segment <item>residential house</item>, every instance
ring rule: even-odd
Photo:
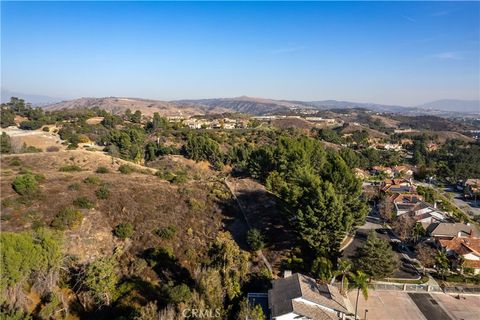
[[[354,170],[353,170],[356,177],[361,180],[366,180],[369,176],[368,172],[359,168],[354,168]]]
[[[412,211],[419,202],[423,201],[423,197],[417,194],[403,193],[395,193],[389,197],[389,199],[393,204],[394,205],[397,216],[407,213]]]
[[[480,274],[480,238],[466,237],[455,237],[452,239],[441,239],[437,240],[437,244],[446,250],[447,254],[450,258],[454,267],[458,268],[462,267],[472,269],[474,274]]]
[[[479,236],[479,230],[475,227],[469,224],[457,223],[433,223],[427,227],[427,231],[430,236],[436,239],[450,240],[456,237],[461,238],[471,237],[478,238]]]
[[[446,214],[439,210],[436,205],[432,206],[424,201],[420,201],[411,211],[411,213],[416,221],[420,223],[425,227],[433,223],[437,223],[442,222],[446,220]]]
[[[385,174],[388,177],[393,177],[394,175],[393,170],[389,167],[378,166],[374,166],[373,168],[372,166],[371,173],[375,175],[381,174]]]
[[[342,295],[336,287],[326,284],[319,284],[313,279],[298,273],[272,281],[272,289],[268,291],[268,301],[271,314],[271,319],[285,320],[296,319],[311,319],[320,320],[345,319],[347,315],[352,313],[348,310],[351,309],[348,299]]]
[[[467,179],[464,184],[464,189],[463,187],[464,195],[467,198],[472,198],[476,196],[474,195],[479,195],[480,193],[480,179]]]
[[[381,188],[382,191],[386,193],[414,193],[416,190],[415,186],[414,186],[410,180],[404,179],[388,179],[383,181]]]
[[[392,167],[394,175],[397,176],[407,176],[409,177],[413,175],[413,170],[408,166],[402,165],[398,165],[400,166],[396,166]]]

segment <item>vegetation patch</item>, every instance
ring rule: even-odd
[[[68,207],[61,210],[55,217],[51,223],[51,227],[61,230],[73,229],[80,224],[83,218],[83,214],[78,210],[72,207]]]
[[[96,173],[103,174],[109,173],[110,171],[107,167],[103,166],[99,166],[96,170]]]
[[[68,165],[60,167],[59,171],[64,172],[78,172],[82,171],[82,168],[80,166],[76,165]]]
[[[94,208],[95,205],[94,204],[89,198],[82,196],[83,197],[78,197],[73,201],[73,205],[80,208],[86,209],[90,209]]]
[[[100,199],[104,200],[109,198],[110,197],[110,193],[109,189],[107,185],[102,185],[97,191],[96,189],[95,195],[96,195],[98,199]]]
[[[16,177],[12,184],[13,189],[19,194],[25,196],[31,196],[35,194],[38,190],[38,181],[34,175],[32,174],[27,173]]]
[[[121,223],[114,228],[113,232],[115,236],[121,239],[123,239],[130,238],[134,233],[134,229],[132,224],[130,223]]]
[[[253,228],[248,231],[247,236],[247,243],[251,249],[251,250],[255,251],[263,249],[265,245],[265,241],[263,236],[260,231],[260,230]]]
[[[90,176],[84,179],[84,183],[88,184],[97,185],[101,184],[102,180],[99,177],[95,176]]]
[[[129,174],[134,172],[135,171],[134,167],[126,164],[122,164],[118,169],[118,171],[122,173],[123,174]]]
[[[165,240],[172,240],[175,235],[177,231],[177,228],[175,227],[176,226],[170,225],[169,226],[161,228],[156,229],[154,232],[156,235]]]

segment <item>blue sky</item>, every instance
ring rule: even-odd
[[[480,3],[438,2],[263,2],[193,2],[48,2],[1,2],[1,72],[2,88],[24,93],[71,98],[86,96],[111,96],[140,97],[169,100],[173,99],[247,96],[305,100],[336,99],[393,104],[412,105],[442,98],[479,99],[480,77]]]

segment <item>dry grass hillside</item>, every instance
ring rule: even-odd
[[[193,105],[189,105],[178,103],[163,101],[134,98],[125,98],[110,97],[106,98],[82,98],[68,101],[64,101],[43,107],[49,111],[67,109],[100,107],[98,108],[117,114],[122,114],[128,109],[133,111],[140,110],[144,115],[151,116],[156,112],[163,116],[184,116],[203,115],[209,113],[220,113],[228,111],[228,110],[218,107],[212,107]]]
[[[121,244],[127,248],[127,255],[132,257],[140,255],[148,248],[165,247],[172,249],[182,265],[187,268],[193,268],[205,257],[209,244],[219,230],[228,225],[236,210],[224,185],[208,167],[179,157],[166,158],[154,164],[157,170],[127,163],[135,169],[131,174],[121,174],[118,169],[125,161],[114,159],[100,152],[79,151],[10,155],[1,157],[2,164],[1,171],[2,231],[16,231],[25,230],[40,225],[49,225],[61,209],[73,205],[74,201],[80,197],[85,197],[93,203],[94,209],[81,209],[83,218],[79,226],[65,232],[64,252],[76,256],[79,262],[86,262],[105,254],[111,254],[114,247]],[[29,200],[19,195],[12,188],[12,183],[16,176],[28,170],[45,178],[39,182],[39,194]],[[131,223],[136,231],[130,240],[123,241],[112,236],[112,229],[120,223]],[[169,182],[153,174],[158,170],[161,171],[185,174],[185,181]],[[96,193],[102,187],[107,188],[110,196],[106,199],[100,199]],[[169,237],[160,237],[155,231],[168,229],[172,231]],[[60,170],[77,165],[82,171],[65,172]],[[95,171],[101,166],[106,167],[109,172],[100,174]],[[128,259],[124,262],[128,265]]]
[[[350,123],[343,128],[342,127],[341,133],[344,134],[350,134],[357,131],[362,131],[364,130],[368,132],[368,137],[373,138],[385,139],[389,136],[382,132],[372,129],[369,128],[358,124]]]

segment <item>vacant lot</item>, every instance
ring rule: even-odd
[[[127,250],[134,255],[141,254],[144,250],[154,247],[171,247],[185,268],[196,267],[206,254],[209,244],[215,237],[216,233],[233,220],[234,208],[229,207],[228,191],[221,180],[215,180],[214,172],[195,165],[188,160],[184,162],[179,159],[172,160],[166,159],[156,165],[159,170],[186,172],[186,181],[177,183],[169,182],[154,175],[154,169],[128,163],[135,171],[129,174],[123,174],[118,171],[119,166],[128,162],[118,159],[114,159],[100,152],[77,151],[26,154],[2,156],[1,184],[2,211],[2,231],[17,231],[29,229],[35,224],[49,225],[57,213],[63,208],[73,205],[75,198],[84,197],[93,203],[95,209],[82,209],[83,219],[80,226],[74,230],[67,232],[64,247],[66,252],[76,255],[79,261],[88,261],[112,249],[117,240],[111,237],[112,228],[121,223],[131,223],[134,227],[135,231]],[[34,198],[26,201],[12,189],[12,182],[17,175],[27,170],[43,176],[44,180],[39,183],[40,193]],[[108,189],[109,196],[105,199],[97,197],[97,191],[103,186]],[[169,237],[162,238],[155,232],[159,229],[171,231]],[[99,166],[107,167],[108,173],[95,173]],[[61,167],[76,168],[81,171],[59,171]]]
[[[11,140],[12,146],[16,152],[20,151],[23,145],[31,146],[42,149],[44,151],[49,147],[55,146],[62,150],[66,148],[60,143],[62,142],[58,135],[54,133],[50,132],[45,132],[40,129],[36,130],[23,130],[16,128],[8,127],[10,128],[2,128],[0,132],[4,132],[10,136]]]
[[[289,228],[284,217],[281,213],[277,203],[278,202],[275,196],[267,191],[263,185],[251,179],[247,178],[242,179],[236,178],[230,178],[228,182],[245,212],[247,217],[248,222],[252,228],[257,228],[263,233],[267,240],[267,247],[263,251],[265,255],[275,271],[279,271],[283,260],[290,249],[295,246],[295,241],[294,234]],[[247,226],[237,224],[237,228],[241,230],[248,230]]]

